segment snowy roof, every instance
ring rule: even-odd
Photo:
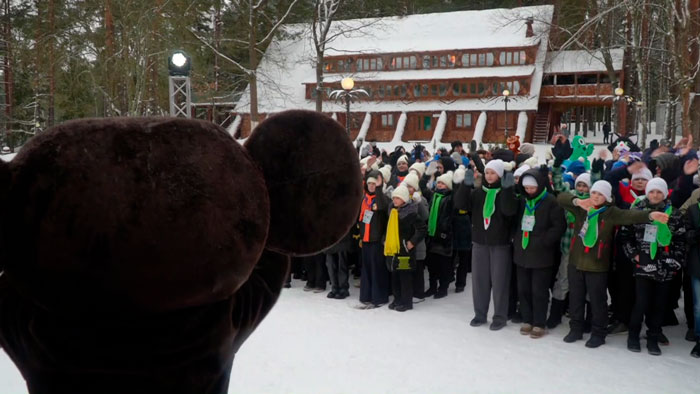
[[[599,51],[572,50],[568,51],[558,51],[548,53],[545,68],[545,73],[571,73],[594,72],[606,72],[607,69],[603,61],[603,54]],[[624,49],[619,48],[609,50],[613,63],[614,70],[619,71],[623,68]]]
[[[535,70],[535,65],[526,65],[524,66],[484,67],[474,68],[430,69],[395,71],[369,72],[356,73],[352,75],[353,79],[357,82],[364,81],[384,81],[407,80],[434,79],[451,79],[474,78],[505,77],[520,77],[531,76]],[[331,74],[324,77],[324,82],[339,82],[343,79],[344,75],[340,74]],[[305,83],[315,83],[317,79],[314,77],[303,82]]]
[[[515,109],[536,111],[549,39],[549,29],[554,9],[552,5],[507,9],[499,9],[426,14],[378,19],[359,19],[334,22],[331,31],[372,23],[367,27],[339,36],[327,46],[326,56],[365,53],[390,53],[397,52],[451,50],[502,47],[509,48],[538,46],[535,65],[518,66],[395,71],[358,74],[358,81],[362,76],[383,80],[409,78],[421,78],[425,75],[427,79],[500,76],[515,76],[532,75],[529,96],[511,104]],[[315,81],[315,72],[313,39],[308,24],[292,24],[284,27],[284,33],[275,38],[269,46],[258,68],[258,112],[263,113],[273,113],[288,109],[315,109],[315,101],[306,99],[305,83]],[[363,102],[353,105],[353,110],[364,111],[389,110],[393,111],[453,109],[458,110],[480,110],[488,108],[497,108],[495,104],[477,99],[461,99],[449,104],[441,102],[420,101],[407,105],[400,101],[384,102]],[[241,113],[249,113],[249,86],[235,109]],[[526,37],[525,19],[533,17],[534,37]],[[341,110],[343,106],[330,102],[324,102],[324,111]],[[324,75],[324,81],[336,81],[348,75],[338,74]]]

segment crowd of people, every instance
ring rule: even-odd
[[[428,297],[445,298],[452,282],[456,293],[464,292],[470,272],[474,312],[470,325],[476,327],[487,324],[491,298],[493,302],[490,330],[501,330],[509,321],[520,325],[520,334],[538,339],[560,324],[568,313],[570,330],[563,340],[570,344],[590,333],[585,346],[594,349],[604,344],[607,335],[627,333],[627,349],[640,353],[642,338],[650,355],[661,355],[661,346],[670,344],[662,327],[679,324],[675,314],[681,296],[688,328],[685,339],[695,344],[690,355],[700,359],[700,189],[698,185],[698,154],[691,139],[684,139],[674,146],[654,141],[643,151],[628,139],[620,138],[589,160],[571,159],[574,150],[566,135],[556,135],[545,157],[537,157],[534,145],[525,143],[516,150],[501,149],[479,150],[473,140],[467,150],[459,140],[452,143],[452,150],[440,149],[432,155],[421,144],[408,151],[399,145],[391,154],[369,143],[359,152],[365,192],[356,225],[339,243],[319,255],[294,259],[291,276],[307,281],[304,291],[325,292],[328,280],[332,286],[326,297],[339,300],[349,297],[351,284],[359,283],[359,309],[372,309],[386,305],[394,311],[406,312]]]

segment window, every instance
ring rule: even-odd
[[[593,85],[597,84],[597,74],[584,74],[582,75],[578,75],[577,78],[577,83],[580,85],[593,84]]]
[[[512,91],[514,95],[518,95],[520,91],[520,85],[519,81],[514,81],[513,84]]]
[[[361,59],[359,59],[356,64],[357,70],[359,72],[363,71],[363,60]]]
[[[422,85],[422,88],[421,95],[425,97],[429,96],[430,92],[429,91],[429,86],[427,85]]]
[[[471,54],[470,57],[470,66],[472,67],[477,66],[477,54]]]
[[[463,95],[467,95],[468,93],[468,84],[464,83],[461,86],[461,92]]]
[[[506,64],[513,64],[513,53],[511,52],[507,52],[506,55]]]
[[[379,98],[384,98],[385,94],[384,86],[382,85],[380,85],[378,89],[378,94]]]
[[[382,114],[381,117],[381,126],[384,127],[390,127],[394,126],[394,115],[392,114]]]
[[[460,113],[456,115],[456,127],[459,128],[471,128],[472,124],[472,118],[471,114],[467,113]]]
[[[477,85],[474,83],[472,83],[468,86],[470,86],[470,94],[472,95],[476,95],[477,93]]]
[[[400,88],[400,97],[403,98],[407,96],[407,87],[405,85],[401,85]]]
[[[369,70],[370,68],[370,60],[368,59],[363,59],[363,61],[362,61],[364,65],[364,70]]]
[[[439,85],[439,93],[440,97],[442,97],[446,96],[447,92],[447,84],[443,83]]]
[[[422,130],[427,131],[433,130],[432,129],[432,116],[423,116],[422,126]]]
[[[478,93],[479,95],[483,95],[485,92],[485,84],[483,82],[479,82],[478,85]]]
[[[461,58],[463,68],[464,67],[468,67],[469,65],[469,55],[467,54],[463,54]]]
[[[501,88],[500,90],[500,85],[498,82],[494,82],[492,85],[492,94],[496,96],[500,95],[500,93],[502,90]]]
[[[573,74],[560,74],[562,75],[557,75],[556,80],[556,84],[559,85],[574,85],[575,82],[575,78]]]
[[[437,96],[438,94],[438,85],[437,85],[434,84],[430,86],[430,95],[433,96]]]
[[[446,68],[447,66],[447,55],[443,55],[441,56],[440,57],[440,67],[442,68]]]
[[[439,57],[437,56],[432,56],[432,67],[434,68],[438,68],[439,66]]]
[[[392,68],[395,69],[401,69],[403,64],[402,59],[401,57],[396,57],[392,59]]]
[[[519,54],[519,64],[522,65],[526,64],[526,52],[524,51],[520,51]]]
[[[505,61],[506,61],[505,57],[505,52],[501,52],[499,56],[499,61],[500,65],[504,65],[506,64]]]
[[[423,58],[423,68],[425,69],[429,69],[430,67],[430,56],[426,55]]]
[[[399,95],[399,86],[397,85],[396,84],[393,88],[393,95],[394,97],[398,97]]]
[[[486,55],[482,53],[480,54],[478,54],[478,65],[480,66],[484,66],[486,63]]]
[[[459,96],[460,92],[460,85],[458,83],[454,83],[452,89],[454,97],[455,96]]]
[[[420,85],[414,85],[414,91],[413,93],[414,97],[420,97],[421,95],[421,89]]]
[[[377,59],[371,59],[370,62],[370,70],[376,70],[377,68]]]
[[[543,86],[549,86],[554,85],[554,76],[552,75],[548,75],[544,76],[542,83]]]
[[[608,74],[606,73],[602,74],[599,74],[599,83],[602,84],[610,84],[611,82],[611,80]]]
[[[492,66],[494,63],[494,54],[492,53],[487,53],[486,56],[486,65],[488,66]]]

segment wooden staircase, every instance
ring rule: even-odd
[[[538,144],[547,143],[549,135],[550,127],[550,115],[551,109],[550,104],[546,103],[540,103],[535,119],[533,143]]]

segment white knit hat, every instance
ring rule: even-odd
[[[366,182],[367,184],[371,183],[375,183],[373,184],[377,185],[377,179],[373,177],[368,177],[370,178],[367,178]]]
[[[407,187],[411,187],[416,190],[419,190],[419,179],[417,175],[411,171],[404,179],[400,186],[406,185]]]
[[[646,179],[647,181],[652,180],[653,176],[651,172],[648,168],[643,168],[643,169],[632,175],[632,176],[631,180],[640,179]]]
[[[397,165],[398,164],[402,162],[406,163],[407,165],[409,162],[408,163],[408,159],[406,155],[402,155],[397,161]]]
[[[485,170],[490,169],[496,172],[500,179],[501,178],[502,178],[504,174],[504,163],[503,161],[499,159],[495,159],[488,162],[485,167]]]
[[[527,176],[526,174],[522,180],[522,183],[523,187],[537,187],[539,186],[535,177],[529,174]]]
[[[366,157],[360,161],[362,167],[363,167],[368,171],[373,170],[377,170],[379,169],[378,164],[378,160],[374,162],[372,166],[371,167],[367,167],[368,160],[369,160],[371,156],[368,156]]]
[[[452,171],[448,171],[448,172],[444,174],[437,178],[436,183],[441,182],[445,184],[449,190],[452,190],[453,184],[452,186],[453,173]]]
[[[531,169],[531,168],[529,165],[525,164],[518,168],[514,173],[514,177],[518,177],[522,176],[525,172]]]
[[[382,175],[384,183],[388,183],[390,179],[391,175],[391,166],[387,165],[380,168],[379,171]]]
[[[421,162],[417,162],[410,166],[409,171],[413,170],[417,173],[419,178],[423,176],[424,175],[426,170],[426,164]]]
[[[409,202],[411,197],[409,192],[407,188],[405,186],[401,185],[400,185],[391,194],[392,198],[399,198],[405,202]]]
[[[668,196],[668,186],[666,182],[663,178],[657,178],[650,179],[646,186],[646,194],[649,194],[650,191],[655,190],[661,191],[665,200]]]
[[[575,184],[582,183],[586,184],[590,189],[591,185],[591,175],[588,173],[582,173],[576,178],[575,183]]]
[[[610,183],[604,180],[600,180],[596,182],[591,188],[590,193],[597,192],[601,194],[605,197],[608,202],[612,202],[612,187]]]

